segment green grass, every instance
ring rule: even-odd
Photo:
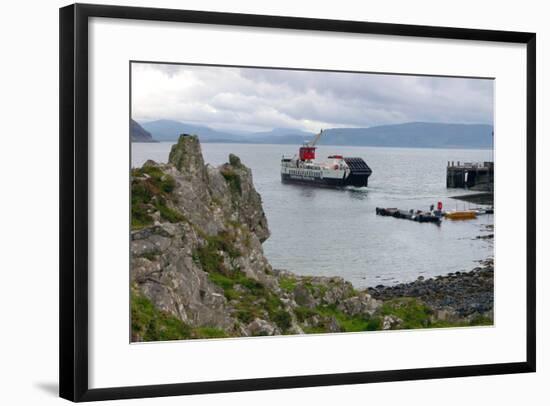
[[[494,324],[493,320],[487,317],[480,315],[478,315],[470,321],[469,325],[472,326],[490,326]]]
[[[291,326],[292,322],[292,318],[290,314],[290,313],[283,309],[279,310],[276,310],[270,315],[273,321],[280,327],[283,332],[288,331],[288,330]]]
[[[131,316],[132,336],[134,341],[159,341],[176,340],[192,338],[192,329],[175,317],[165,312],[158,310],[148,298],[136,292],[132,291],[131,296]]]
[[[366,331],[374,329],[376,326],[368,316],[350,316],[341,311],[334,305],[328,306],[318,306],[313,309],[305,307],[299,307],[294,310],[296,317],[300,323],[304,323],[308,319],[314,316],[320,316],[321,320],[320,325],[313,327],[308,327],[304,328],[304,332],[311,331],[316,333],[327,332],[328,330],[325,324],[329,318],[334,318],[342,331],[347,332],[351,332]]]
[[[153,224],[152,212],[158,211],[163,219],[173,223],[184,221],[185,217],[175,209],[168,207],[167,201],[174,189],[176,184],[174,178],[169,175],[164,173],[160,168],[153,166],[147,165],[140,168],[132,169],[131,175],[132,179],[131,186],[131,199],[132,229],[139,229]]]
[[[415,298],[405,298],[407,297],[386,301],[382,306],[379,312],[382,318],[385,315],[392,315],[400,318],[403,322],[398,329],[437,328],[475,326],[479,326],[492,325],[494,321],[489,318],[479,315],[470,321],[464,320],[453,321],[437,320],[433,320],[433,310],[421,301]]]
[[[163,341],[189,339],[224,338],[230,336],[227,332],[218,328],[206,326],[192,328],[171,314],[161,311],[155,307],[151,301],[134,288],[131,293],[131,314],[132,336],[132,341]]]
[[[153,195],[149,188],[144,183],[132,180],[131,199],[132,228],[137,229],[142,228],[153,223],[153,219],[149,213],[150,203]]]
[[[491,326],[494,324],[493,320],[487,317],[480,315],[478,315],[470,321],[464,320],[454,321],[436,320],[432,322],[429,326],[431,328],[461,327],[482,326]]]
[[[303,329],[304,333],[309,334],[318,334],[327,333],[327,331],[324,327],[320,326],[316,326],[312,327],[303,327]]]
[[[175,181],[173,177],[169,175],[164,173],[159,167],[148,165],[146,165],[141,168],[134,169],[132,173],[133,176],[140,177],[147,175],[151,178],[153,182],[162,192],[166,193],[170,193],[174,190],[175,186]]]
[[[225,338],[230,336],[226,332],[218,328],[210,327],[198,327],[192,330],[192,337],[196,339],[220,338]]]
[[[317,310],[320,315],[327,317],[334,317],[342,330],[346,332],[351,332],[366,331],[369,326],[369,322],[370,318],[367,318],[363,316],[350,316],[339,310],[333,305],[329,306],[318,306]]]
[[[381,330],[383,325],[382,321],[385,316],[389,315],[400,318],[403,322],[399,325],[398,329],[406,329],[451,327],[481,325],[492,325],[492,320],[485,317],[478,317],[470,322],[462,321],[457,322],[439,321],[432,321],[433,312],[431,308],[415,298],[400,298],[385,302],[379,310],[373,316],[363,315],[351,316],[339,310],[335,305],[325,306],[322,305],[312,309],[305,307],[298,307],[294,311],[299,322],[304,323],[310,318],[316,315],[326,319],[330,317],[335,319],[342,331],[347,332],[372,331]],[[311,328],[304,328],[305,332],[311,331],[316,333],[323,332],[327,332],[322,319],[320,325]]]
[[[378,317],[373,317],[367,322],[366,331],[374,331],[381,330],[382,328],[382,320]]]
[[[307,319],[319,314],[319,312],[313,309],[304,306],[300,306],[296,308],[295,307],[294,312],[295,313],[297,320],[301,323],[302,323]]]
[[[227,298],[235,301],[234,306],[236,310],[235,316],[244,323],[249,323],[256,318],[264,319],[268,318],[279,326],[283,332],[290,328],[291,322],[291,316],[283,307],[281,300],[274,294],[260,283],[244,276],[242,272],[238,271],[233,286],[224,288],[224,293]],[[245,288],[243,292],[237,292],[234,287],[237,283]]]
[[[232,289],[235,283],[235,279],[218,272],[210,272],[208,276],[209,280],[219,286],[225,291],[229,289]]]
[[[168,207],[165,200],[159,197],[155,203],[155,207],[159,212],[162,218],[170,222],[171,223],[175,223],[180,222],[185,220],[185,217],[178,211],[174,209]]]
[[[290,293],[294,291],[297,285],[296,280],[295,278],[291,277],[281,277],[279,280],[279,285],[281,289],[285,291]]]
[[[194,258],[208,274],[209,280],[223,289],[224,295],[228,300],[233,301],[232,305],[235,309],[235,317],[244,323],[249,323],[256,318],[267,318],[276,323],[283,332],[289,329],[291,325],[291,315],[285,310],[280,298],[258,281],[248,277],[237,266],[225,267],[223,252],[229,256],[230,260],[234,260],[241,255],[240,251],[234,247],[234,236],[226,232],[215,236],[205,237],[205,243],[195,251]]]
[[[434,311],[422,302],[414,298],[400,298],[387,301],[383,304],[380,310],[381,316],[392,315],[404,320],[399,328],[406,329],[424,328],[432,326],[431,319]]]
[[[232,261],[242,255],[240,251],[235,246],[236,238],[234,234],[224,231],[215,236],[202,236],[205,240],[204,244],[195,250],[193,257],[202,266],[203,270],[209,273],[221,273],[222,275],[227,274],[226,268],[225,270],[223,253],[227,254]]]
[[[311,276],[307,276],[302,279],[302,280],[301,284],[314,296],[319,298],[323,298],[328,289],[328,288],[329,287],[324,284],[315,284],[313,283],[313,279]]]

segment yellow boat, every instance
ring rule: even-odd
[[[445,217],[448,219],[455,220],[464,220],[473,219],[477,218],[477,213],[473,211],[455,211],[453,212],[449,212],[445,213]]]

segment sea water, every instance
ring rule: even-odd
[[[441,200],[444,210],[472,208],[476,206],[450,197],[469,193],[461,189],[446,189],[446,167],[448,161],[479,162],[492,160],[492,150],[427,149],[330,146],[320,146],[317,150],[318,160],[333,154],[363,158],[373,171],[367,188],[330,189],[280,183],[280,159],[282,155],[294,155],[298,147],[290,145],[230,144],[202,143],[202,149],[205,161],[216,166],[228,161],[229,152],[238,155],[244,164],[252,169],[254,184],[261,196],[272,236],[263,244],[265,254],[274,268],[286,269],[302,275],[341,276],[359,288],[381,284],[388,285],[415,280],[420,276],[429,277],[459,271],[470,271],[478,261],[493,256],[493,240],[475,238],[490,233],[486,227],[493,224],[493,215],[478,216],[477,220],[461,221],[443,220],[441,225],[377,216],[375,207],[389,207],[427,210]],[[141,166],[148,158],[161,163],[167,161],[171,143],[133,143],[132,148],[132,166]]]

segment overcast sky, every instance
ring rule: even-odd
[[[493,80],[350,73],[300,71],[266,69],[213,67],[133,63],[132,68],[132,116],[139,121],[150,121],[160,119],[168,119],[206,126],[221,130],[261,131],[276,128],[293,128],[315,132],[322,128],[347,127],[366,127],[415,121],[493,124]]]

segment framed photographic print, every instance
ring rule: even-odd
[[[83,401],[530,372],[535,369],[535,34],[527,33],[256,15],[77,4],[60,9],[60,395],[68,400]]]

